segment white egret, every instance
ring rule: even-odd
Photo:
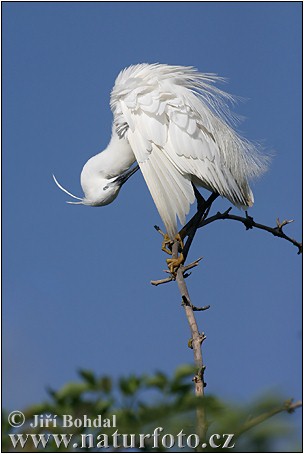
[[[170,239],[174,238],[178,232],[177,219],[184,225],[191,205],[195,199],[193,185],[202,187],[227,198],[235,205],[246,209],[253,205],[254,199],[248,180],[266,170],[268,160],[261,155],[253,144],[239,136],[232,126],[233,117],[228,105],[234,100],[232,96],[215,87],[215,83],[224,79],[213,74],[202,74],[192,67],[172,66],[161,64],[138,64],[124,69],[118,76],[112,91],[110,104],[114,117],[111,139],[107,149],[93,157],[84,165],[81,175],[81,184],[85,197],[77,198],[64,189],[53,177],[60,188],[79,201],[74,203],[95,206],[101,206],[111,203],[117,196],[122,184],[138,169],[131,166],[137,161]]]

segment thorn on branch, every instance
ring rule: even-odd
[[[210,307],[210,305],[208,305],[201,307],[197,307],[192,305],[192,310],[195,311],[204,311],[209,309]]]
[[[202,365],[199,369],[196,375],[193,377],[192,381],[196,383],[202,382],[204,388],[205,387],[207,386],[207,384],[204,380],[204,374],[206,367],[205,365]]]
[[[253,229],[254,224],[254,220],[253,217],[249,216],[247,211],[245,211],[246,216],[246,220],[245,218],[244,223],[246,230]]]
[[[208,310],[210,307],[210,305],[208,305],[201,307],[194,306],[188,299],[184,294],[182,297],[182,301],[181,305],[190,307],[193,311],[201,311]]]
[[[190,302],[186,296],[187,295],[182,295],[182,301],[181,305],[184,306],[190,306],[191,308],[191,304]]]
[[[228,216],[233,207],[229,207],[226,211],[222,213],[218,211],[215,216],[221,219],[225,219],[226,217],[227,216]]]
[[[201,345],[207,337],[206,336],[204,332],[200,333],[202,334],[199,334],[198,340],[200,344]],[[192,338],[191,338],[188,340],[188,344],[187,344],[190,349],[191,349],[195,348],[193,346],[194,339]],[[204,368],[207,366],[201,366]]]
[[[201,345],[206,338],[205,334],[202,332],[199,337],[199,341]]]

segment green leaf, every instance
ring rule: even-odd
[[[88,383],[93,386],[96,385],[96,380],[95,376],[92,371],[84,369],[80,369],[78,372],[81,377]]]
[[[123,394],[128,395],[134,395],[139,388],[141,384],[142,380],[138,377],[131,375],[130,377],[126,378],[122,377],[119,381],[119,385],[121,390]]]
[[[95,408],[96,414],[103,414],[107,412],[111,407],[112,406],[112,402],[107,400],[100,400],[96,403]]]
[[[62,400],[79,398],[81,394],[89,390],[87,384],[85,383],[76,383],[72,382],[63,386],[56,394],[56,400]]]
[[[112,381],[110,377],[106,376],[101,376],[103,377],[99,378],[96,385],[98,389],[108,394],[111,392],[112,388]]]
[[[147,387],[155,387],[163,391],[167,387],[168,383],[168,379],[166,375],[163,373],[158,371],[156,374],[150,377],[145,377],[144,382]]]

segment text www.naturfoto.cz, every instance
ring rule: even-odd
[[[164,429],[159,427],[154,430],[153,434],[119,434],[117,429],[112,435],[102,434],[97,435],[89,434],[83,434],[79,435],[71,434],[49,434],[45,433],[39,434],[9,434],[12,444],[14,448],[24,448],[28,444],[34,445],[37,448],[45,448],[51,444],[55,444],[57,448],[69,448],[71,444],[73,448],[87,449],[90,448],[142,448],[149,447],[153,449],[161,447],[169,449],[175,446],[181,449],[197,448],[201,443],[197,434],[186,435],[182,429],[177,435],[168,434],[160,435]],[[213,449],[222,448],[232,448],[235,446],[233,442],[234,434],[212,434],[207,441],[201,444],[202,449],[209,447]]]

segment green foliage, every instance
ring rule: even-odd
[[[68,383],[57,391],[49,389],[49,400],[32,406],[24,410],[26,422],[22,428],[14,429],[7,422],[7,414],[3,414],[3,452],[14,452],[11,436],[21,433],[31,434],[23,449],[17,444],[15,452],[73,452],[82,451],[103,452],[129,451],[112,445],[115,431],[122,435],[115,441],[121,446],[124,434],[124,445],[133,446],[130,452],[163,452],[170,451],[170,434],[174,437],[175,444],[171,451],[192,452],[197,431],[196,412],[203,408],[207,416],[208,424],[208,431],[204,440],[200,440],[200,446],[205,440],[207,447],[202,452],[269,452],[280,449],[286,451],[301,452],[295,441],[295,434],[291,427],[290,416],[285,412],[282,400],[272,396],[267,396],[246,408],[225,403],[214,396],[207,395],[203,398],[196,398],[193,394],[192,378],[195,373],[193,366],[183,365],[176,370],[172,378],[159,371],[150,376],[144,375],[138,376],[133,374],[114,381],[107,375],[97,376],[90,370],[79,370],[80,381]],[[57,447],[56,439],[51,436],[45,449],[40,444],[35,448],[35,439],[31,435],[42,434],[71,434],[72,440],[67,448],[63,442]],[[50,422],[48,427],[31,427],[29,423],[35,421],[35,415],[57,415],[55,424]],[[224,448],[223,434],[235,434],[231,443],[234,448]],[[63,427],[64,415],[72,415],[71,420],[76,424],[69,427]],[[84,414],[91,423],[91,427],[80,426],[84,421]],[[139,434],[151,434],[143,440],[139,440]],[[84,439],[86,448],[80,446]],[[183,438],[177,439],[182,430]],[[134,441],[130,438],[134,433]],[[76,442],[78,447],[72,447]],[[277,412],[282,414],[274,416]]]

